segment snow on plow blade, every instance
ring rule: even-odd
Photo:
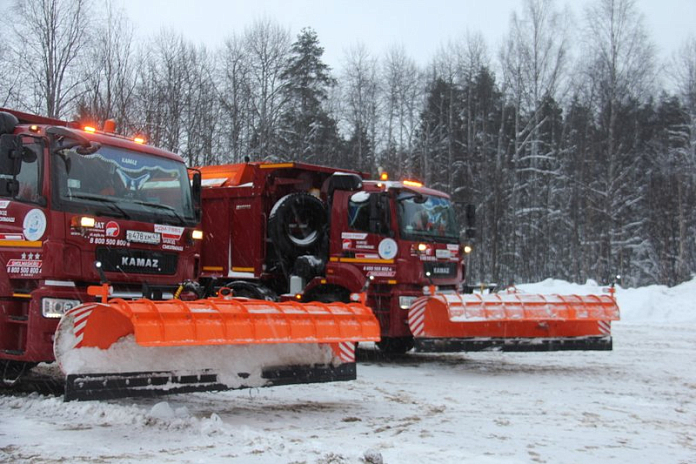
[[[100,399],[133,396],[155,396],[165,393],[220,390],[289,384],[352,380],[356,378],[354,349],[357,341],[379,341],[379,326],[370,309],[360,304],[276,303],[259,300],[211,298],[189,302],[179,300],[157,301],[144,300],[128,301],[117,299],[104,303],[85,304],[72,310],[63,317],[57,330],[54,345],[55,357],[66,376],[65,399]]]
[[[495,293],[491,294],[439,294],[423,297],[415,301],[409,310],[409,325],[414,337],[417,352],[438,352],[497,350],[509,351],[607,350],[612,350],[611,321],[619,319],[619,309],[613,295],[542,295],[518,293]]]

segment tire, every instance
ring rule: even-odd
[[[412,337],[395,337],[391,338],[387,337],[382,337],[381,341],[376,343],[379,350],[387,354],[403,354],[411,350],[414,346],[414,342]]]
[[[268,222],[268,235],[280,255],[287,258],[293,259],[301,255],[311,254],[320,249],[325,231],[325,226],[327,222],[327,212],[323,202],[310,194],[302,193],[293,193],[280,199],[273,207]]]
[[[0,384],[10,387],[20,381],[21,377],[38,364],[26,362],[5,360],[6,361],[0,361]]]

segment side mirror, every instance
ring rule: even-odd
[[[191,188],[193,203],[197,221],[200,222],[202,213],[201,208],[202,184],[201,175],[200,171],[195,171],[192,176],[191,183]]]
[[[4,134],[0,136],[0,175],[3,175],[15,177],[20,173],[23,152],[22,137],[19,135]]]

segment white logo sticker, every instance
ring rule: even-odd
[[[184,228],[175,226],[155,224],[154,227],[154,231],[158,233],[162,234],[163,237],[178,240],[180,239],[184,231]]]
[[[384,238],[380,243],[378,249],[379,256],[383,259],[393,259],[396,257],[398,250],[398,246],[395,240],[388,238]]]
[[[25,238],[30,241],[37,241],[43,236],[46,229],[47,222],[43,211],[36,209],[31,209],[24,218],[23,226],[23,230]]]

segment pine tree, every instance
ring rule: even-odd
[[[328,163],[340,143],[336,122],[327,112],[323,106],[327,99],[328,90],[337,83],[330,73],[330,68],[322,60],[324,49],[320,45],[316,32],[310,28],[305,28],[300,33],[292,46],[288,66],[282,77],[286,82],[285,91],[289,107],[282,117],[281,128],[281,152],[287,158],[322,164]]]

